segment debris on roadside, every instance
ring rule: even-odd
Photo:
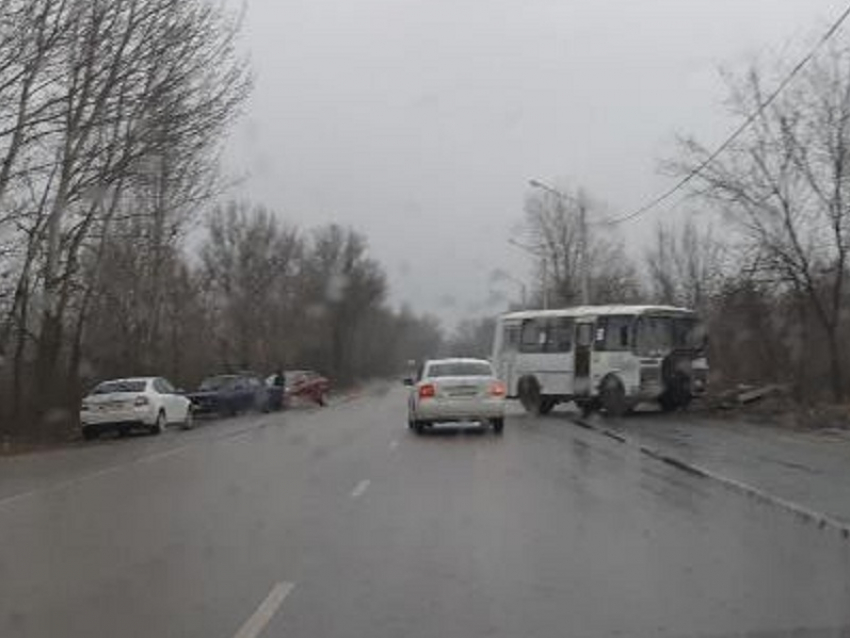
[[[826,428],[846,430],[850,429],[850,405],[816,404],[808,405],[801,403],[794,398],[791,386],[784,384],[768,384],[760,386],[740,384],[734,387],[714,393],[701,402],[701,411],[717,418],[743,418],[751,422],[762,423],[796,429],[822,429]]]
[[[739,404],[747,404],[771,396],[778,395],[787,396],[790,392],[790,387],[786,385],[774,384],[769,385],[742,392],[737,397]]]

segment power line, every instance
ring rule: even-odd
[[[732,144],[778,96],[794,78],[815,56],[820,49],[838,30],[850,15],[850,4],[839,17],[822,36],[811,50],[798,62],[784,79],[768,97],[758,105],[757,109],[747,117],[745,121],[734,130],[730,136],[705,159],[674,185],[639,208],[626,215],[605,221],[609,224],[617,224],[627,222],[644,214],[669,198],[686,185],[699,174]]]

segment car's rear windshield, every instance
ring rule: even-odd
[[[482,362],[447,362],[445,363],[434,363],[429,365],[426,376],[433,378],[440,377],[467,376],[492,376],[492,369],[489,364]]]
[[[104,382],[95,387],[91,393],[96,395],[101,394],[124,393],[144,392],[147,382],[144,380],[129,380],[127,381],[112,381]]]
[[[223,388],[236,377],[229,376],[217,376],[215,377],[207,378],[201,382],[199,389],[202,391],[215,391]]]

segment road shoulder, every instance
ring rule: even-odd
[[[739,421],[717,420],[690,414],[671,415],[639,414],[628,418],[608,419],[596,416],[580,420],[582,424],[624,444],[638,447],[643,453],[683,470],[722,482],[731,488],[774,503],[823,525],[837,528],[845,535],[850,534],[850,433],[838,430],[798,431]]]

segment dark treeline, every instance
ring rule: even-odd
[[[215,207],[225,184],[219,171],[221,143],[252,88],[250,69],[235,47],[239,20],[206,0],[0,0],[0,435],[23,429],[36,435],[66,426],[86,385],[109,376],[156,373],[190,386],[205,374],[242,366],[266,372],[277,366],[315,366],[344,385],[358,375],[383,374],[434,345],[440,334],[434,321],[387,308],[385,274],[368,253],[365,238],[352,230],[335,226],[308,230],[284,224],[273,213],[241,203]],[[201,250],[187,251],[187,235],[197,227],[203,228]]]

